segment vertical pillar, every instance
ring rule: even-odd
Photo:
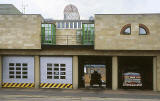
[[[35,56],[35,60],[34,58],[35,62],[34,61],[35,65],[35,73],[34,71],[35,75],[34,73],[35,77],[35,88],[39,88],[40,82],[40,60],[39,56]]]
[[[78,89],[78,56],[73,56],[73,89]]]
[[[117,90],[118,88],[118,57],[117,56],[113,56],[112,59],[112,90]]]
[[[0,56],[0,89],[2,86],[2,56]]]
[[[157,89],[157,79],[156,81],[157,77],[157,58],[155,57],[153,57],[153,90],[156,91]]]
[[[155,91],[160,91],[160,56],[157,56],[157,65],[156,72],[157,70],[156,75],[157,75],[156,82],[157,90]]]

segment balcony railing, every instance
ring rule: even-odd
[[[88,37],[86,38],[88,39],[84,39],[83,36],[79,35],[44,35],[40,36],[42,37],[42,44],[45,45],[93,45],[94,43],[94,39],[93,41],[94,37],[93,39],[94,35],[92,38]]]

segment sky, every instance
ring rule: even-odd
[[[55,19],[60,20],[58,19],[63,19],[63,11],[66,5],[71,4],[75,5],[78,9],[81,17],[81,19],[87,19],[91,16],[94,16],[94,14],[124,14],[147,13],[160,13],[160,0],[0,0],[0,4],[12,4],[16,7],[21,11],[22,11],[23,6],[21,5],[25,5],[25,14],[40,14],[45,18]]]

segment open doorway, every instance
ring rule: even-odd
[[[112,65],[112,58],[110,57],[104,57],[96,56],[98,57],[92,56],[83,56],[79,57],[79,88],[111,88],[112,84],[112,76],[111,72],[112,73],[111,69]]]
[[[119,75],[118,74],[119,79],[119,88],[126,89],[145,89],[152,90],[153,88],[153,57],[145,56],[138,57],[136,56],[125,56],[123,57],[119,57],[118,59],[119,63],[118,61]]]
[[[98,64],[100,65],[96,64],[88,64],[84,65],[84,76],[83,80],[84,78],[85,88],[90,88],[91,87],[96,88],[101,87],[106,88],[106,65],[102,65]]]

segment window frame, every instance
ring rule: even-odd
[[[139,24],[139,35],[149,35],[150,33],[149,29],[148,28],[148,27],[143,24]],[[145,30],[146,34],[140,34],[140,28],[143,28]]]
[[[124,26],[123,27],[121,30],[120,34],[123,35],[131,35],[131,24],[127,24]],[[130,28],[130,33],[128,34],[124,33],[127,28]]]

